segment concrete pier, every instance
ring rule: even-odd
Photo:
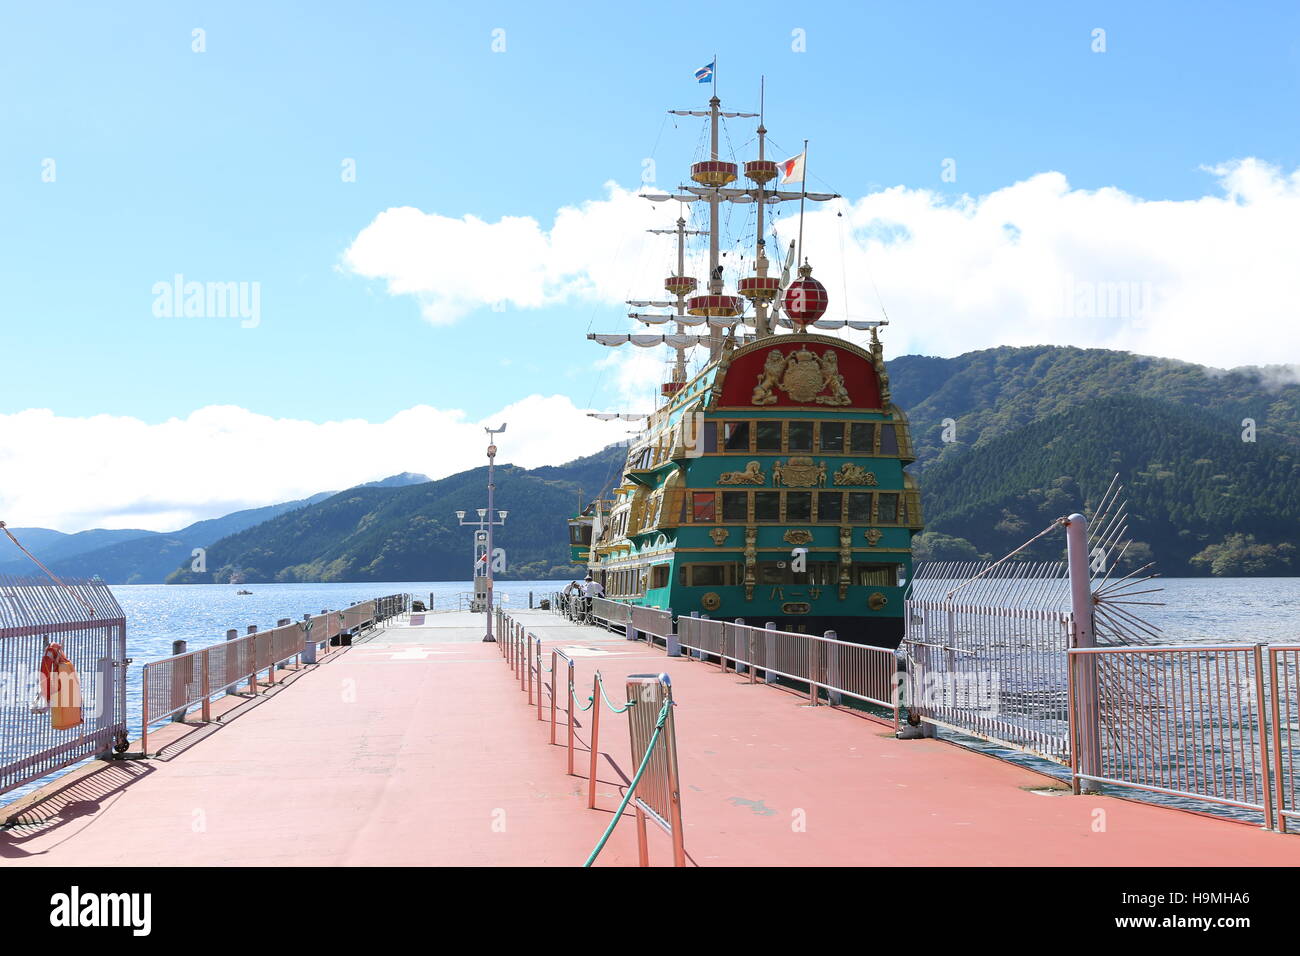
[[[17,825],[0,834],[0,856],[7,865],[581,865],[610,820],[631,774],[626,717],[602,714],[595,810],[586,807],[590,713],[576,715],[577,777],[565,774],[564,732],[555,744],[495,644],[481,644],[483,616],[454,612],[423,614],[423,626],[394,626],[313,666],[282,671],[283,683],[263,698],[225,698],[213,704],[214,724],[172,724],[159,731],[159,759],[103,763],[51,786],[21,807]],[[1069,795],[1043,776],[935,739],[896,741],[890,727],[844,709],[812,706],[801,696],[595,628],[574,626],[549,612],[522,610],[513,615],[543,640],[545,664],[554,645],[574,658],[580,702],[585,703],[598,667],[616,704],[629,673],[668,672],[674,686],[686,853],[690,865],[1151,865],[1294,864],[1300,857],[1300,842],[1244,824],[1109,797]],[[596,865],[636,865],[635,828],[629,812]],[[668,838],[651,827],[651,862],[670,863]]]

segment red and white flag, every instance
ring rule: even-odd
[[[806,151],[794,157],[785,160],[778,165],[782,173],[781,184],[804,181],[804,171]]]

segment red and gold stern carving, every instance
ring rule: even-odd
[[[757,406],[761,407],[809,405],[832,407],[881,408],[880,382],[875,367],[854,350],[824,346],[821,342],[809,342],[794,347],[775,345],[769,348],[751,351],[733,360],[728,367],[720,404],[731,407]]]

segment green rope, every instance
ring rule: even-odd
[[[657,718],[654,732],[637,771],[609,825],[583,866],[589,869],[603,849],[622,815],[645,771],[663,730],[669,710],[671,701],[666,699]]]
[[[578,712],[584,712],[590,709],[594,704],[594,695],[588,695],[587,700],[587,705],[578,707]],[[576,702],[577,700],[576,690],[572,681],[570,680],[569,687],[571,699]]]
[[[635,701],[629,701],[621,708],[615,706],[609,699],[604,690],[603,677],[598,671],[596,676],[600,693],[606,704],[615,714],[620,714],[626,712],[630,707],[634,705]]]

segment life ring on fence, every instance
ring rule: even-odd
[[[79,678],[75,667],[63,652],[60,643],[50,643],[41,659],[40,670],[39,701],[33,712],[42,713],[48,710],[51,716],[51,727],[56,730],[69,729],[83,724],[82,705]]]

